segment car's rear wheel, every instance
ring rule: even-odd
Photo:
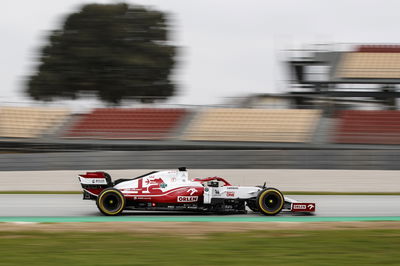
[[[118,215],[124,210],[126,202],[125,198],[122,193],[118,190],[113,188],[109,188],[104,190],[103,190],[98,197],[96,201],[97,206],[101,213],[112,216],[114,215]]]
[[[284,205],[284,197],[282,193],[278,190],[274,188],[269,188],[262,190],[257,197],[256,204],[260,212],[264,214],[264,215],[268,215],[272,216],[278,214],[282,209]]]

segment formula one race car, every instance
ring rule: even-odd
[[[221,213],[246,213],[246,205],[250,210],[267,215],[275,215],[284,210],[294,212],[315,212],[315,203],[302,203],[284,196],[278,189],[264,186],[256,186],[252,187],[232,185],[224,179],[219,177],[196,178],[191,181],[188,177],[188,172],[184,166],[177,170],[155,171],[130,179],[120,179],[112,181],[110,175],[104,172],[89,172],[78,176],[83,189],[83,199],[96,200],[97,208],[105,215],[119,215],[124,209],[137,210],[182,210]]]

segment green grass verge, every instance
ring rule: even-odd
[[[185,236],[173,236],[154,234],[148,235],[129,233],[90,232],[47,233],[39,232],[0,232],[0,265],[98,265],[225,265],[377,265],[400,265],[400,230],[340,230],[328,231],[258,231],[243,233],[222,233],[189,237]]]
[[[282,192],[286,195],[400,195],[400,192],[335,192],[313,191],[284,191]],[[82,191],[0,191],[0,194],[82,194]]]

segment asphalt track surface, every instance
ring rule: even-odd
[[[5,221],[9,217],[52,217],[56,218],[60,217],[102,217],[98,210],[94,201],[82,200],[82,196],[77,194],[3,194],[0,197],[0,221]],[[312,217],[316,218],[333,217],[400,217],[400,196],[392,196],[328,195],[290,195],[290,197],[303,202],[315,202],[317,211]],[[125,211],[121,219],[133,218],[138,219],[142,219],[165,220],[169,217],[188,219],[188,217],[201,217],[205,215],[182,212],[149,212]],[[223,216],[226,220],[242,217],[258,219],[261,215],[250,211],[245,215],[227,215]],[[292,213],[281,213],[278,217],[293,217]],[[208,218],[217,217],[214,215],[207,215]]]

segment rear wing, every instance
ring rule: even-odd
[[[83,189],[83,199],[96,199],[99,194],[106,188],[113,186],[113,184],[111,180],[111,176],[107,173],[103,172],[87,172],[86,174],[82,174],[78,175],[78,178]]]

